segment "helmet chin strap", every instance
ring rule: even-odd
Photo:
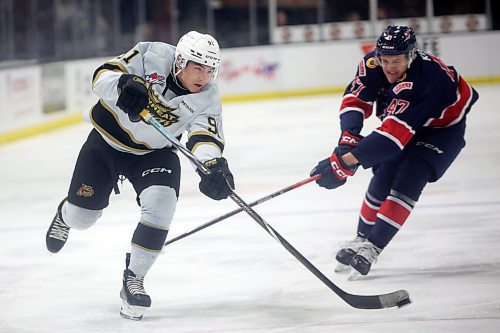
[[[173,76],[174,81],[177,83],[178,83],[177,76],[181,73],[183,69],[176,65],[175,62],[174,62],[172,70]]]
[[[177,65],[175,60],[172,65],[172,74],[174,74],[173,77],[174,75],[174,80],[176,80],[177,75],[183,70],[179,68],[181,67]]]
[[[174,79],[177,80],[177,76],[182,72],[182,69],[179,69],[178,71],[174,73]]]
[[[178,86],[183,89],[187,89],[184,85],[181,80],[176,77],[181,73],[183,69],[182,69],[174,63],[172,70],[173,78],[173,80],[177,85]]]
[[[409,69],[413,61],[416,57],[417,50],[415,47],[413,50],[408,53],[408,57],[409,63],[408,62],[408,67]]]

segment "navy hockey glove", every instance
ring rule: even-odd
[[[351,151],[352,149],[356,147],[359,142],[364,138],[360,135],[348,130],[344,130],[338,142],[338,155],[341,156],[346,153]]]
[[[215,200],[225,199],[232,193],[232,189],[234,189],[234,181],[233,176],[228,167],[227,160],[222,157],[220,158],[215,158],[205,162],[205,166],[210,170],[210,174],[206,175],[199,171],[198,172],[201,178],[199,185],[200,191],[207,196]]]
[[[329,189],[334,189],[344,184],[345,184],[347,177],[354,175],[358,165],[348,166],[343,162],[339,153],[339,148],[336,148],[331,156],[319,162],[317,166],[310,171],[310,176],[321,174],[320,178],[315,181],[321,187]]]
[[[147,105],[149,100],[148,95],[148,90],[143,79],[137,75],[129,74],[122,74],[119,79],[117,88],[119,96],[116,105],[121,108],[124,112],[128,114],[130,121],[136,122],[141,120],[139,114]]]

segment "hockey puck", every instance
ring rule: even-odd
[[[405,306],[411,303],[411,300],[408,298],[406,298],[397,303],[398,308],[404,307]]]

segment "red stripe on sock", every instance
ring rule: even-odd
[[[368,205],[366,199],[363,202],[360,213],[366,221],[371,222],[375,222],[377,213],[377,209],[374,209],[369,206]]]
[[[393,221],[402,226],[410,214],[411,212],[411,208],[410,210],[406,207],[393,200],[389,196],[382,204],[379,210],[379,214],[383,215]]]

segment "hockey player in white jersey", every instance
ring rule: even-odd
[[[95,223],[109,203],[109,197],[113,189],[117,190],[117,181],[125,176],[132,184],[137,194],[137,201],[141,211],[141,218],[132,237],[131,252],[127,256],[121,293],[123,303],[120,314],[127,319],[141,320],[144,312],[151,304],[150,296],[145,292],[143,281],[162,249],[174,214],[179,194],[180,178],[180,163],[176,152],[168,140],[153,127],[141,120],[139,113],[145,108],[176,137],[187,134],[186,147],[210,169],[210,175],[200,174],[199,190],[212,199],[219,200],[227,198],[234,187],[233,177],[222,154],[224,147],[221,99],[215,83],[220,64],[220,51],[217,41],[210,35],[192,31],[183,36],[175,46],[159,42],[140,42],[128,52],[113,59],[96,69],[91,86],[100,99],[83,118],[94,126],[79,154],[67,196],[59,205],[55,216],[46,234],[47,249],[53,253],[59,252],[67,241],[70,229],[87,229]]]

